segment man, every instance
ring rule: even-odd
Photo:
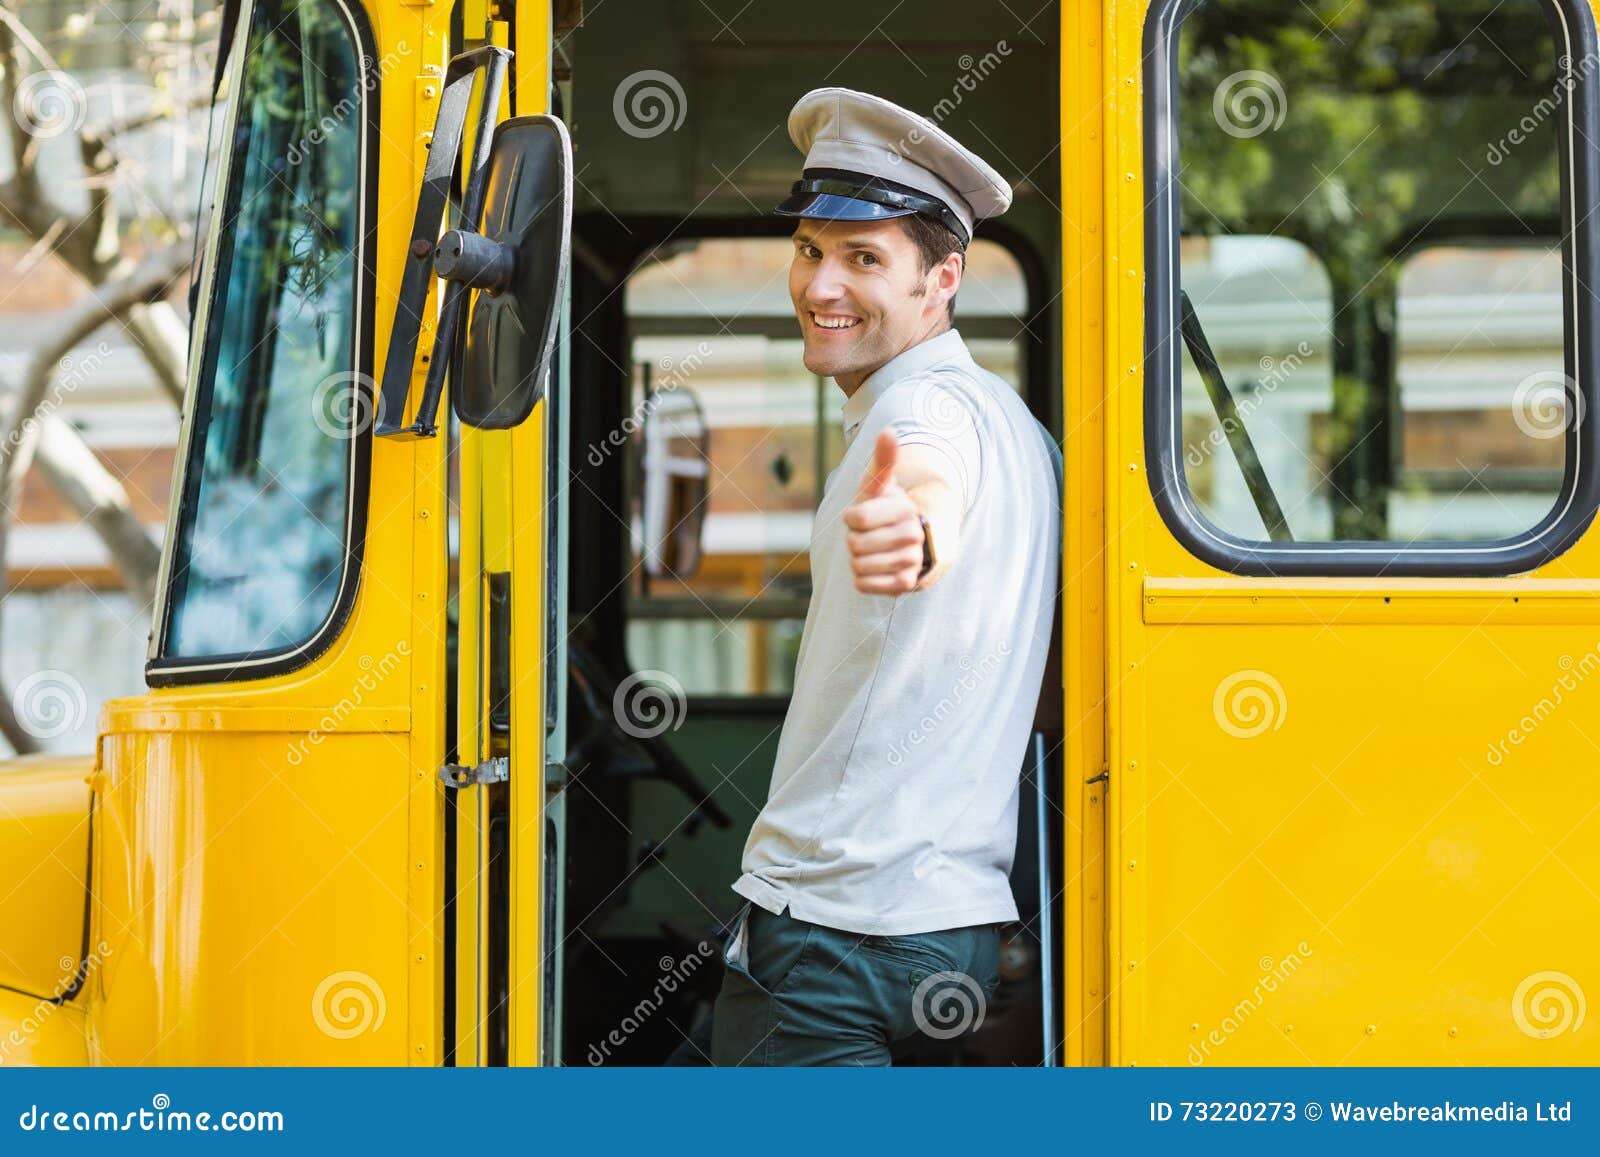
[[[878,97],[826,87],[803,96],[789,116],[790,137],[806,157],[802,178],[776,212],[798,219],[789,284],[809,370],[833,378],[844,394],[845,456],[823,491],[810,552],[813,590],[767,803],[751,829],[735,891],[747,899],[725,949],[726,974],[712,1020],[712,1061],[717,1065],[887,1064],[892,1043],[934,1022],[948,1029],[948,997],[967,1010],[990,998],[998,982],[998,924],[1018,918],[1008,880],[1015,845],[1018,782],[1050,643],[1060,544],[1059,451],[1011,388],[973,361],[951,320],[973,226],[1009,207],[1012,190],[994,170],[933,123]],[[966,991],[938,996],[940,983]]]

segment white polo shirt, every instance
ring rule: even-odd
[[[799,653],[793,695],[781,735],[768,798],[747,840],[734,891],[773,913],[860,934],[904,935],[1017,919],[1008,879],[1015,850],[1019,774],[1035,714],[1058,593],[1061,522],[1061,457],[1053,441],[1012,388],[974,362],[958,333],[952,329],[906,351],[872,374],[843,405],[846,453],[824,488],[809,549],[813,587]],[[870,463],[877,434],[892,427],[902,444],[917,443],[941,450],[949,481],[964,498],[959,552],[955,565],[931,588],[896,597],[856,592],[842,520]]]

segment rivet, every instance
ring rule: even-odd
[[[428,257],[431,253],[433,248],[432,243],[425,239],[417,239],[412,243],[411,252],[413,256],[420,259]]]
[[[1198,1031],[1199,1027],[1199,1023],[1195,1022],[1190,1025],[1190,1032]]]
[[[1287,1033],[1293,1033],[1294,1029],[1293,1023],[1284,1025],[1284,1031],[1287,1035]]]
[[[1129,770],[1133,770],[1138,767],[1137,760],[1129,760],[1128,765]]]
[[[1137,472],[1138,468],[1138,464],[1135,462],[1131,462],[1127,465],[1130,472]]]
[[[424,87],[423,94],[425,98],[430,100],[435,98],[437,94],[437,88],[431,84]]]
[[[1457,1036],[1459,1032],[1458,1026],[1451,1026],[1448,1031],[1448,1035],[1453,1038]]]
[[[1370,1036],[1376,1033],[1376,1026],[1371,1024],[1366,1026],[1366,1034]]]
[[[1128,870],[1132,871],[1136,870],[1137,864],[1137,860],[1135,859],[1129,861],[1128,866]]]
[[[430,513],[428,509],[424,508],[419,513],[419,517],[422,519],[427,519],[430,517]]]
[[[1135,181],[1135,174],[1132,172],[1126,172],[1125,175],[1125,181],[1130,182]]]
[[[1128,564],[1128,568],[1130,571],[1137,570],[1138,566],[1137,562],[1131,560]]]
[[[424,862],[419,861],[416,866],[418,871],[424,870],[425,866]]]
[[[425,954],[417,954],[417,962],[424,962],[425,958]]]
[[[1135,970],[1137,966],[1137,961],[1134,960],[1130,960],[1127,966],[1129,971]]]

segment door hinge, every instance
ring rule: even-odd
[[[473,766],[446,764],[440,769],[439,777],[447,786],[458,789],[483,784],[509,782],[509,757],[499,756]]]
[[[1109,766],[1103,766],[1101,771],[1096,775],[1086,780],[1085,784],[1092,784],[1109,781]]]

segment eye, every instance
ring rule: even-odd
[[[858,253],[858,262],[864,266],[874,266],[879,263],[878,258],[874,254],[867,252]]]
[[[802,257],[807,260],[818,260],[820,257],[820,251],[813,245],[802,245],[799,250]]]

